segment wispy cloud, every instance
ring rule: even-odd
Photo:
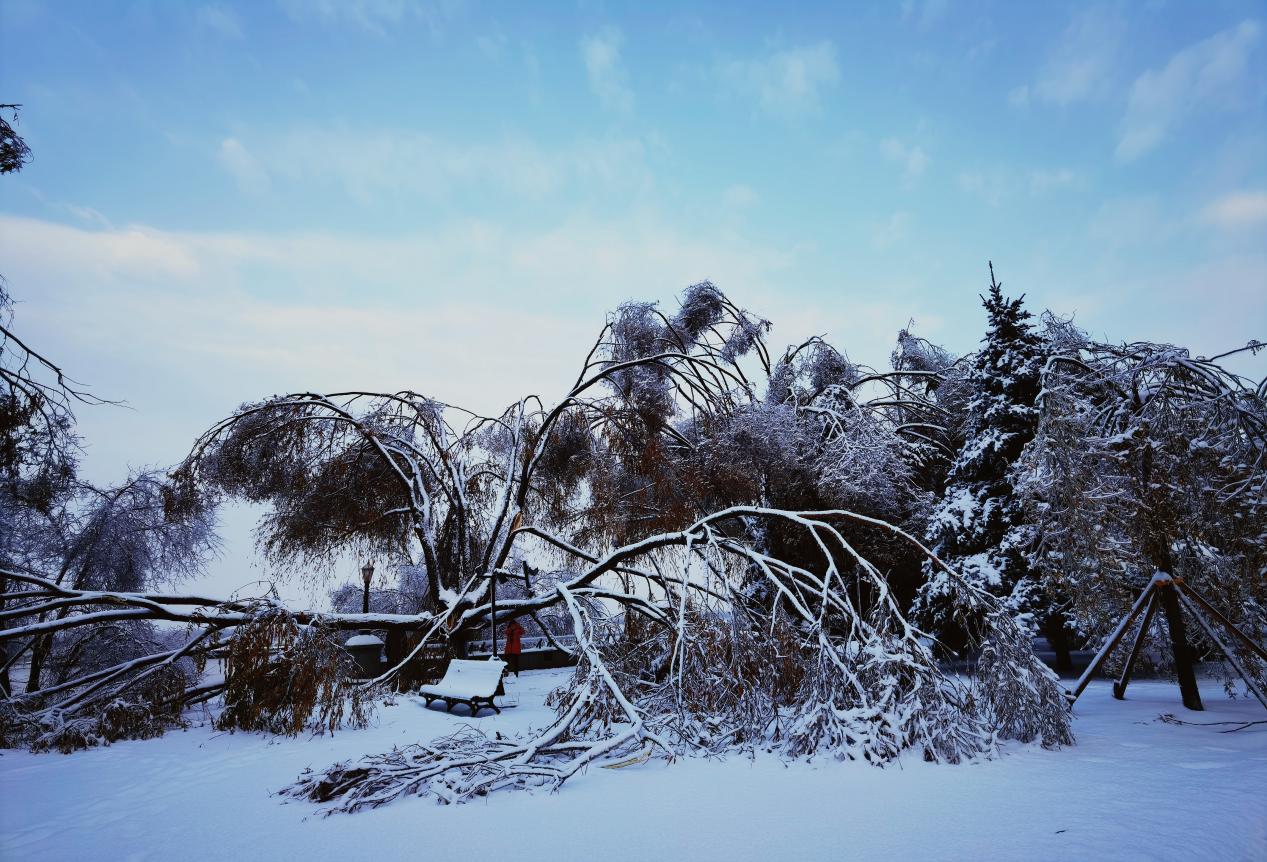
[[[216,154],[218,162],[234,179],[240,190],[247,194],[258,195],[268,190],[270,184],[268,173],[255,156],[236,138],[227,138],[221,141]]]
[[[1240,231],[1267,225],[1267,191],[1239,191],[1224,195],[1210,202],[1200,211],[1199,221],[1228,231]]]
[[[1083,178],[1074,170],[1068,168],[1030,170],[1028,174],[1029,189],[1036,194],[1041,194],[1049,191],[1072,188],[1083,185]]]
[[[323,233],[175,232],[140,226],[111,230],[89,230],[0,214],[0,251],[9,277],[34,292],[23,311],[29,329],[72,368],[99,365],[93,385],[140,408],[210,397],[220,410],[282,389],[360,385],[415,388],[489,412],[528,392],[561,392],[571,380],[579,357],[567,346],[586,342],[601,324],[604,313],[630,297],[669,298],[679,287],[708,277],[748,300],[791,262],[786,253],[751,242],[704,234],[690,236],[650,219],[575,220],[522,232],[486,220],[452,223],[431,231],[375,238]],[[167,364],[139,370],[119,355],[116,340],[124,340],[132,358],[162,357]],[[187,374],[198,382],[184,395],[177,392]],[[195,423],[215,421],[192,410],[186,417]],[[190,428],[176,446],[186,445],[200,429]],[[126,440],[94,441],[124,447]],[[172,451],[170,440],[156,452]]]
[[[1179,223],[1168,215],[1163,200],[1156,194],[1122,196],[1105,200],[1094,212],[1087,225],[1087,235],[1095,248],[1117,250],[1139,247],[1155,247],[1173,239],[1180,227]]]
[[[81,221],[92,226],[108,228],[112,229],[114,225],[102,213],[91,207],[82,206],[74,204],[64,204],[65,211]]]
[[[897,138],[886,138],[881,141],[880,149],[883,156],[901,167],[904,180],[909,183],[913,182],[923,174],[929,163],[929,159],[922,147],[917,144],[909,144]]]
[[[633,106],[633,94],[627,83],[627,74],[620,57],[623,37],[619,30],[609,27],[596,34],[583,38],[580,43],[580,52],[585,66],[590,88],[606,109],[621,112],[629,112]]]
[[[777,51],[754,59],[721,63],[718,70],[722,78],[732,86],[755,98],[762,108],[772,113],[790,115],[812,111],[818,108],[822,91],[835,86],[840,81],[840,72],[836,57],[836,48],[830,40]]]
[[[196,20],[200,26],[227,38],[240,39],[244,38],[244,33],[240,16],[232,9],[217,3],[202,6],[197,9],[195,14]]]
[[[900,7],[902,20],[920,30],[926,30],[930,29],[945,17],[950,8],[949,0],[903,0]]]
[[[726,188],[723,194],[723,203],[729,208],[735,210],[749,209],[757,204],[760,198],[757,192],[749,186],[744,184],[734,184]]]
[[[873,230],[871,239],[873,247],[879,250],[886,250],[905,241],[908,237],[912,220],[910,213],[903,211],[896,211],[891,214]]]
[[[1099,7],[1091,7],[1077,12],[1051,48],[1032,85],[1012,92],[1012,103],[1023,102],[1029,98],[1058,105],[1065,105],[1106,96],[1112,91],[1114,72],[1126,32],[1126,21],[1117,11]]]
[[[1116,157],[1122,161],[1130,161],[1156,148],[1172,130],[1201,110],[1237,108],[1262,95],[1261,81],[1255,81],[1250,66],[1250,59],[1258,45],[1261,27],[1257,21],[1248,20],[1189,46],[1174,54],[1164,67],[1146,72],[1137,78],[1130,89],[1126,111],[1120,125]]]
[[[476,35],[475,42],[476,46],[482,55],[491,61],[497,62],[502,60],[505,56],[508,43],[508,39],[503,33]]]
[[[221,143],[217,159],[245,190],[256,194],[270,185],[299,184],[309,188],[334,188],[363,204],[412,195],[434,201],[448,199],[460,191],[485,190],[524,199],[542,198],[573,183],[605,191],[642,192],[654,182],[646,160],[650,145],[637,138],[581,140],[559,147],[545,148],[523,138],[473,142],[448,139],[411,131],[384,129],[355,130],[337,127],[324,129],[295,128],[283,133],[244,140],[230,138]]]
[[[453,16],[461,6],[460,2],[428,0],[278,0],[279,6],[295,21],[317,21],[327,26],[352,27],[381,36],[387,35],[392,28],[411,22],[421,22],[434,30]]]
[[[960,189],[981,199],[991,206],[999,206],[1019,196],[1037,196],[1059,191],[1085,187],[1085,179],[1081,174],[1069,168],[1034,169],[1026,171],[1002,166],[994,166],[980,169],[959,171],[956,178]]]
[[[958,173],[956,178],[959,188],[965,192],[979,198],[991,206],[998,206],[1014,193],[1016,187],[1014,179],[1009,172],[999,169],[990,169],[986,170],[965,170]]]

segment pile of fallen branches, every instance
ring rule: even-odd
[[[290,734],[364,725],[367,704],[350,659],[334,637],[339,630],[420,626],[430,619],[404,615],[330,615],[289,611],[274,598],[225,601],[201,596],[69,589],[46,577],[3,568],[0,575],[28,588],[6,594],[7,604],[0,612],[0,642],[9,647],[6,670],[28,653],[39,637],[63,637],[84,628],[161,623],[176,624],[150,634],[151,651],[130,655],[108,667],[87,670],[31,692],[8,694],[0,701],[0,745],[67,752],[127,738],[150,738],[181,724],[185,707],[220,696],[224,705],[218,719],[219,726]],[[205,673],[209,661],[224,661],[223,678]]]
[[[978,643],[982,657],[974,676],[955,678],[939,669],[926,636],[906,621],[881,572],[854,550],[849,532],[880,528],[914,544],[940,564],[916,539],[889,524],[845,511],[794,512],[738,506],[703,519],[683,531],[658,535],[599,557],[575,550],[587,566],[547,592],[498,608],[499,621],[562,602],[573,619],[581,660],[572,682],[552,695],[558,718],[544,730],[518,738],[488,737],[473,730],[304,775],[284,792],[350,812],[414,794],[454,803],[504,788],[559,787],[587,765],[617,766],[648,757],[764,750],[788,757],[831,757],[885,765],[909,752],[926,761],[953,763],[995,755],[1001,738],[1054,746],[1072,743],[1069,710],[1054,674],[1033,655],[1026,636],[993,597],[946,571],[966,614],[985,620]],[[780,520],[808,532],[822,552],[821,566],[812,570],[779,559],[738,538],[749,520]],[[753,606],[736,588],[735,570],[759,573],[777,596],[769,606]],[[681,570],[671,577],[654,558],[676,548]],[[603,576],[619,571],[630,589],[610,587]],[[472,619],[491,612],[486,605],[466,612]]]

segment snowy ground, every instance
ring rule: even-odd
[[[1111,700],[1108,683],[1095,683],[1077,704],[1078,746],[1054,753],[1017,745],[996,762],[955,767],[910,762],[883,770],[859,764],[783,764],[773,759],[653,763],[581,775],[557,793],[505,794],[474,804],[445,808],[428,799],[412,799],[356,815],[319,816],[315,807],[269,795],[304,769],[446,733],[467,720],[406,697],[381,710],[374,728],[322,738],[293,740],[216,733],[209,726],[67,756],[6,751],[0,757],[0,859],[81,860],[434,859],[615,860],[1021,859],[1266,860],[1267,845],[1267,725],[1227,734],[1219,727],[1178,727],[1157,721],[1161,712],[1201,721],[1267,718],[1255,701],[1228,702],[1213,682],[1204,683],[1205,714],[1185,713],[1172,684],[1137,680],[1124,703]],[[526,672],[518,685],[519,707],[474,722],[485,729],[519,730],[547,720],[541,698],[567,671]]]

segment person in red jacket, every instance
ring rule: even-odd
[[[503,655],[507,663],[508,669],[514,672],[515,676],[518,677],[520,668],[520,657],[522,649],[521,639],[524,632],[523,627],[516,621],[512,620],[504,629],[505,643]]]

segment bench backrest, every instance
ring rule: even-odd
[[[465,693],[492,696],[500,683],[506,664],[500,660],[472,660],[452,659],[449,664],[443,678],[434,688],[445,690],[452,689]]]

